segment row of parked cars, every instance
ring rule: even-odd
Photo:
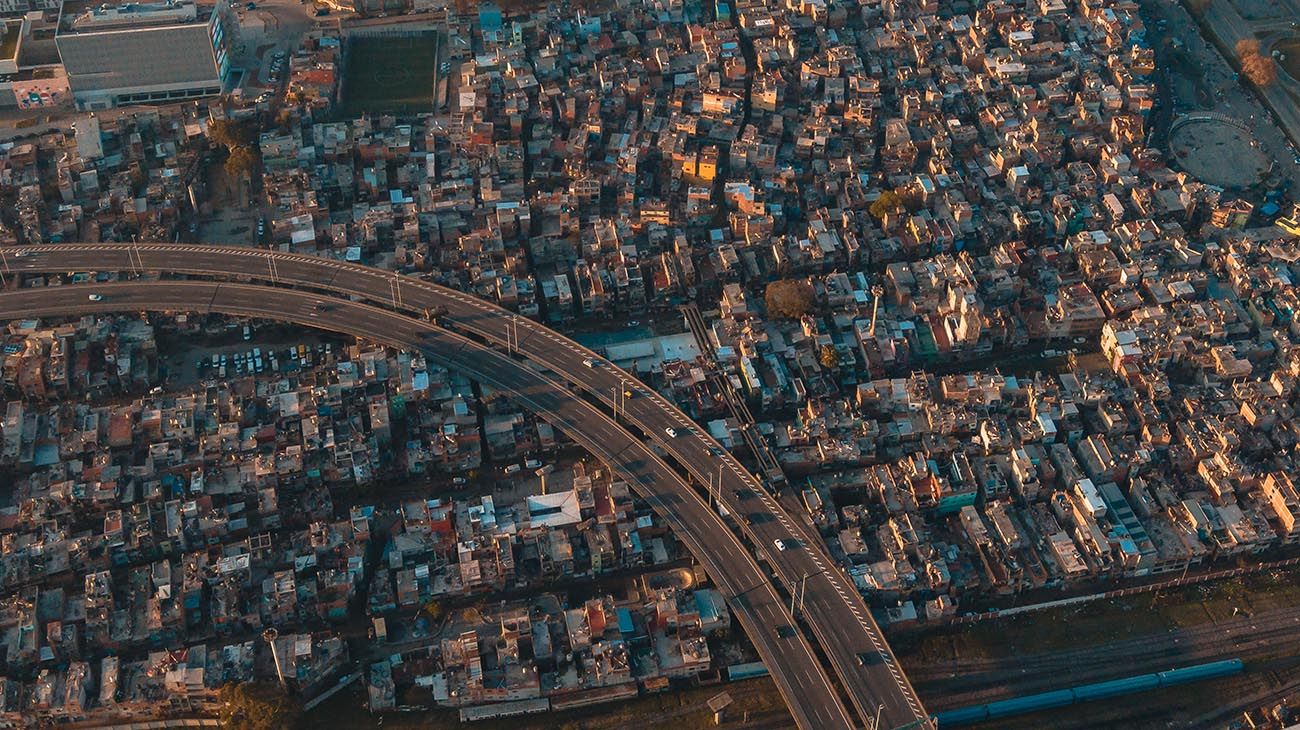
[[[332,343],[319,343],[314,346],[301,344],[283,349],[267,349],[264,354],[261,347],[254,347],[244,352],[226,353],[215,353],[196,362],[196,369],[201,377],[215,377],[219,378],[267,372],[279,372],[310,366],[318,359],[332,354]]]
[[[287,63],[287,56],[286,52],[282,50],[278,50],[273,55],[269,76],[269,80],[273,83],[278,83]]]

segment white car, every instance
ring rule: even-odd
[[[669,438],[676,438],[678,432],[674,428],[670,427],[665,427],[664,431]]]
[[[783,551],[787,550],[788,546],[787,542],[782,539],[778,538],[773,541],[775,546],[779,551]]]
[[[89,301],[98,302],[103,300],[105,298],[99,294],[89,294],[88,297]]]
[[[583,365],[589,368],[595,368],[595,359],[588,357],[582,359]]]

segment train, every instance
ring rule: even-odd
[[[1045,692],[942,712],[934,716],[940,730],[1079,703],[1208,679],[1234,675],[1243,671],[1243,662],[1239,657],[1176,669]]]
[[[767,667],[761,662],[748,662],[750,663],[734,664],[727,667],[727,675],[729,681],[734,681],[751,678],[765,676],[769,674]]]

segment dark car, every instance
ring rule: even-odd
[[[794,637],[796,634],[794,627],[788,624],[777,626],[775,631],[777,638],[785,639]]]

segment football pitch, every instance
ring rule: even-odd
[[[439,34],[431,32],[416,37],[353,37],[348,40],[348,54],[343,95],[343,112],[349,116],[358,116],[364,113],[415,113],[431,111],[436,80]]]

